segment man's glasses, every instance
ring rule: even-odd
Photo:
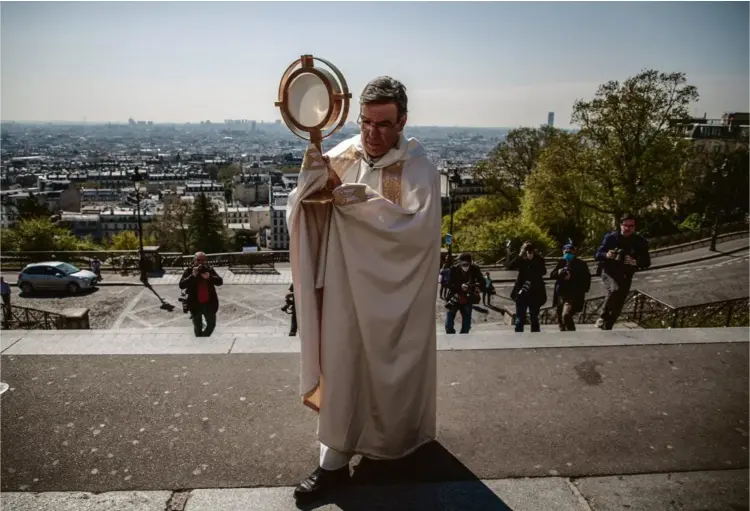
[[[363,130],[367,131],[371,131],[375,129],[382,133],[386,133],[394,128],[395,124],[389,121],[385,121],[376,123],[372,121],[366,119],[362,119],[360,114],[357,119],[357,123]]]

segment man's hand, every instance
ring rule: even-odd
[[[635,266],[637,265],[637,260],[634,258],[630,256],[625,256],[624,260],[625,264]]]
[[[609,250],[606,255],[606,258],[609,259],[615,259],[616,255],[616,254],[615,250]]]
[[[199,269],[196,265],[196,267],[194,267],[192,271],[192,275],[195,277],[197,277],[199,273]]]

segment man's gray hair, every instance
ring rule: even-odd
[[[380,76],[370,81],[365,87],[360,97],[360,104],[375,104],[396,103],[398,114],[399,119],[408,112],[408,100],[406,92],[406,87],[400,82],[388,76]]]

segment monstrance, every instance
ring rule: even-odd
[[[310,55],[303,55],[286,69],[280,83],[278,100],[274,105],[280,108],[282,118],[289,129],[297,136],[314,144],[322,155],[322,140],[331,136],[343,126],[348,116],[350,99],[352,95],[342,74],[333,64],[321,58]],[[308,203],[327,203],[332,201],[332,188],[327,187],[302,201]],[[330,68],[315,67],[315,60]]]

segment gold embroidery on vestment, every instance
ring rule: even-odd
[[[401,194],[402,172],[405,161],[401,160],[386,167],[382,171],[382,194],[386,199],[395,204],[401,206]]]
[[[345,152],[338,156],[330,158],[330,165],[339,177],[341,180],[343,177],[348,168],[359,159],[361,155],[354,146],[350,146]]]

